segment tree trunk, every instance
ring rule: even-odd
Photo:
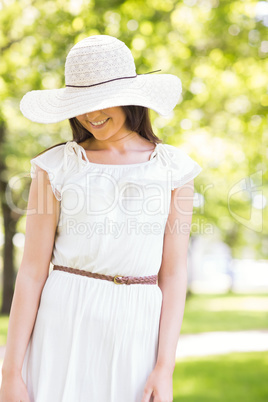
[[[17,216],[12,216],[12,211],[7,203],[5,195],[6,193],[7,181],[6,176],[7,168],[4,161],[3,146],[5,141],[6,131],[6,126],[0,110],[0,195],[4,226],[4,233],[5,237],[3,251],[3,282],[2,305],[1,314],[9,314],[14,291],[14,281],[15,277],[14,262],[14,252],[13,237],[16,232]]]
[[[14,261],[14,252],[13,237],[16,232],[16,223],[12,218],[10,209],[6,203],[2,203],[2,208],[4,220],[5,240],[4,244],[3,263],[3,288],[2,305],[1,314],[9,314],[10,312],[14,289],[15,276]]]

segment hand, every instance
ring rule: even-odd
[[[0,402],[16,402],[20,401],[27,402],[31,402],[26,386],[21,376],[21,374],[12,374],[10,375],[3,375],[2,380],[1,388],[0,389]]]
[[[171,372],[161,367],[156,366],[148,378],[145,386],[144,391],[141,402],[173,402],[173,376]]]

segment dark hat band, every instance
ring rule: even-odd
[[[73,87],[82,88],[95,86],[110,82],[112,81],[124,79],[135,78],[138,76],[136,75],[142,75],[149,74],[160,71],[162,70],[154,70],[156,71],[152,71],[144,74],[137,74],[134,76],[127,77],[123,77],[117,78],[102,82],[99,83],[86,86],[82,86],[68,85],[64,85],[67,87]]]

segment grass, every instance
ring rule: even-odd
[[[233,353],[225,355],[220,355],[194,358],[194,357],[182,359],[176,364],[173,377],[173,382],[174,402],[228,402],[263,402],[268,401],[268,385],[267,381],[268,365],[268,352],[251,352],[247,353]]]
[[[213,331],[234,331],[243,330],[264,329],[268,328],[268,294],[252,294],[242,295],[238,294],[210,295],[201,295],[193,294],[187,299],[185,309],[181,330],[181,334],[206,332]]]

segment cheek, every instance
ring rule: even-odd
[[[76,119],[80,122],[84,122],[86,120],[86,116],[84,115],[80,115],[76,116]]]

